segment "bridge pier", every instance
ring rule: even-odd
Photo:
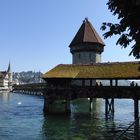
[[[60,114],[59,113],[71,114],[69,113],[71,113],[71,109],[70,100],[65,100],[63,105],[62,100],[53,100],[44,98],[44,105],[43,109],[44,115],[56,113]],[[57,106],[58,105],[62,108],[59,110]]]
[[[106,98],[105,101],[105,113],[106,119],[111,118],[113,119],[114,117],[114,98],[111,98],[109,101],[109,98]],[[113,81],[114,80],[110,79],[110,84],[111,88],[113,85]],[[115,80],[115,86],[118,86],[118,80]]]
[[[136,97],[134,100],[134,118],[135,122],[134,129],[135,140],[138,140],[139,136],[139,101]]]
[[[44,105],[43,110],[44,114],[50,113],[49,112],[49,100],[44,97]]]
[[[105,113],[106,119],[111,118],[113,119],[114,117],[114,98],[110,99],[110,101],[107,97],[105,100]]]
[[[93,107],[93,99],[91,98],[89,98],[89,109],[90,113],[92,113]]]
[[[65,107],[65,112],[66,114],[70,114],[71,112],[70,100],[66,100]]]
[[[136,121],[139,117],[139,101],[136,97],[134,100],[134,118]]]

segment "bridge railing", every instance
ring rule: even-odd
[[[13,88],[13,92],[17,92],[29,94],[39,95],[43,95],[43,92],[46,87],[46,83],[33,83],[31,84],[14,85]]]
[[[13,85],[13,90],[18,89],[22,89],[23,88],[25,89],[28,88],[26,89],[31,88],[42,88],[46,87],[46,83],[33,83],[31,84],[25,84],[17,85]]]
[[[90,86],[70,86],[68,87],[60,86],[55,87],[51,86],[47,86],[47,84],[45,83],[34,83],[32,84],[14,85],[13,87],[13,91],[34,92],[42,92],[47,95],[47,94],[51,95],[60,96],[58,97],[68,94],[76,98],[85,98],[89,97],[94,98],[139,98],[140,100],[140,88],[139,86],[135,87],[127,86]]]
[[[47,87],[45,91],[46,96],[47,94],[52,95],[50,94],[57,96],[62,96],[68,94],[69,94],[76,97],[77,98],[85,98],[89,97],[94,98],[139,98],[140,100],[140,87],[121,86],[100,86],[84,87],[75,86],[69,87],[62,87],[58,86],[60,87]]]

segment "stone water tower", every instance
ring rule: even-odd
[[[85,64],[100,63],[101,61],[101,54],[104,50],[105,43],[104,45],[104,43],[92,25],[86,17],[84,21],[77,33],[72,41],[69,46],[70,47],[70,51],[72,54],[72,63],[75,64]]]

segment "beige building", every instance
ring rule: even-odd
[[[10,63],[9,64],[7,71],[0,71],[0,91],[6,91],[4,90],[8,91],[12,90],[12,75]]]
[[[0,89],[7,89],[8,87],[9,80],[8,77],[8,73],[5,71],[0,71]]]

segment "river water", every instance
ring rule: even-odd
[[[134,121],[133,112],[134,112],[133,107],[133,100],[122,100],[115,99],[115,116],[113,120],[111,119],[106,120],[105,117],[104,100],[99,99],[94,103],[93,114],[89,114],[89,109],[87,101],[83,100],[83,102],[79,101],[73,101],[71,105],[72,111],[70,116],[61,115],[63,114],[48,115],[44,117],[42,112],[43,106],[43,101],[44,103],[43,97],[13,93],[0,93],[0,140],[97,140],[104,140],[104,139],[108,140],[112,140],[119,136],[122,132],[125,129]],[[128,133],[133,133],[131,129]]]

